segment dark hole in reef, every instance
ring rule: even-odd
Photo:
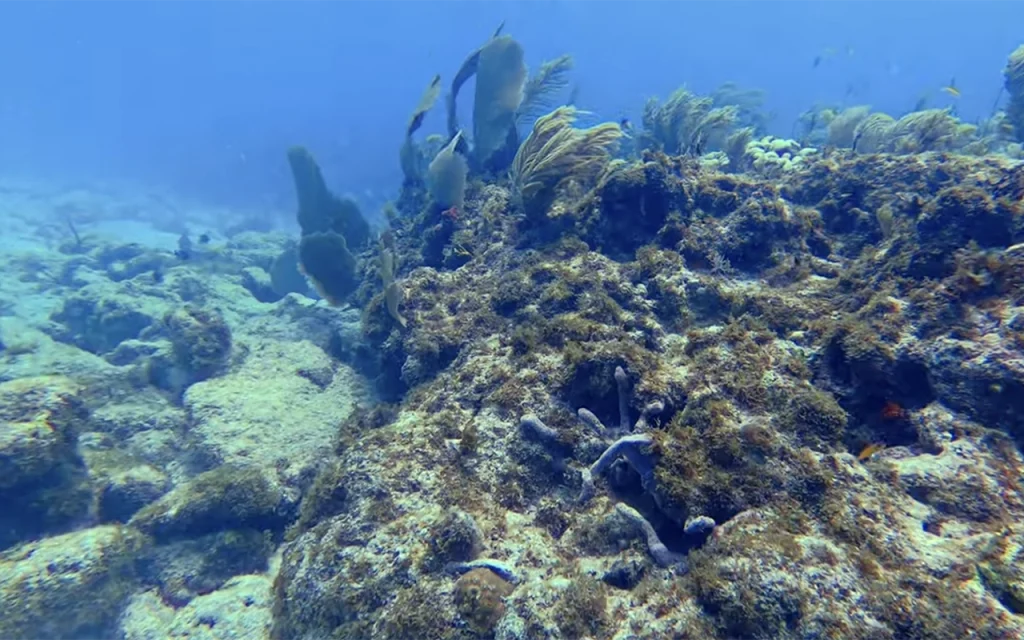
[[[504,317],[509,317],[521,308],[520,300],[512,298],[499,298],[494,303],[494,309],[497,314]]]
[[[607,428],[615,428],[619,427],[618,392],[614,378],[615,362],[584,361],[578,364],[574,373],[567,386],[565,397],[574,412],[580,408],[586,408],[597,416]]]
[[[437,353],[437,365],[435,373],[448,367],[455,359],[459,354],[461,345],[446,345]]]
[[[556,279],[556,274],[550,270],[546,269],[538,269],[531,272],[530,278],[533,283],[539,285],[544,285]]]
[[[846,442],[852,453],[857,454],[869,443],[881,443],[887,446],[910,446],[918,443],[918,432],[911,414],[934,400],[934,393],[929,383],[923,365],[911,362],[901,362],[896,365],[892,383],[878,386],[839,403],[851,414],[851,426],[847,432]]]
[[[807,239],[807,245],[809,250],[815,257],[826,258],[831,254],[832,248],[825,237],[815,234],[811,234]]]
[[[918,441],[918,433],[911,414],[934,400],[935,394],[928,380],[927,371],[922,363],[905,357],[890,364],[882,360],[868,358],[852,362],[840,343],[836,340],[826,348],[825,363],[831,381],[839,386],[837,397],[840,404],[849,415],[849,422],[843,441],[850,452],[857,456],[868,444],[879,443],[889,447],[915,445]]]

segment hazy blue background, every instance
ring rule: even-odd
[[[957,108],[965,120],[988,114],[1002,81],[1000,73],[1011,50],[1024,41],[1024,3],[1008,2],[366,2],[94,2],[0,2],[0,173],[30,174],[71,182],[98,179],[140,181],[223,202],[269,203],[290,208],[291,190],[283,154],[289,144],[307,144],[321,161],[333,187],[377,201],[397,191],[400,178],[397,153],[405,121],[433,73],[441,73],[446,87],[467,53],[481,44],[504,18],[507,32],[523,42],[530,66],[567,51],[576,57],[581,105],[611,119],[638,114],[646,96],[664,96],[681,83],[703,93],[728,80],[767,90],[768,108],[778,113],[773,131],[787,136],[798,113],[817,101],[842,102],[850,85],[858,92],[845,103],[867,103],[897,114],[908,110],[924,91],[932,91],[934,107],[952,100],[937,91],[954,76],[963,95]],[[838,52],[815,69],[811,61],[828,47]],[[426,130],[441,130],[440,108]],[[470,101],[462,100],[462,122],[469,122]]]

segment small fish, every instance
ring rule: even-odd
[[[566,103],[567,106],[575,106],[579,100],[579,96],[581,89],[579,84],[575,84],[572,88],[569,95],[568,99]]]
[[[631,122],[628,118],[624,117],[620,119],[619,124],[622,131],[628,135],[632,134],[633,130],[633,126]]]
[[[185,261],[190,259],[192,254],[190,250],[183,249],[179,249],[174,251],[174,255],[179,259]]]
[[[200,245],[205,245],[209,243],[211,239],[209,235],[210,234],[204,233],[199,236],[198,241]]]
[[[894,401],[888,401],[883,407],[881,411],[881,417],[885,420],[901,420],[907,417],[907,412],[901,405]]]
[[[696,157],[699,157],[703,155],[707,141],[706,134],[702,131],[700,131],[691,138],[689,149],[690,154]]]
[[[813,59],[812,68],[816,68],[823,63],[833,58],[837,54],[837,50],[832,47],[826,48]]]
[[[808,122],[807,128],[809,132],[813,131],[817,124],[820,112],[815,110],[811,115],[811,116]]]
[[[922,94],[918,99],[913,107],[912,112],[924,111],[927,107],[929,96],[926,94]]]
[[[960,90],[956,86],[956,82],[954,77],[948,85],[941,88],[940,90],[948,94],[954,98],[960,98],[961,94]]]
[[[876,454],[887,448],[884,443],[873,443],[868,445],[858,454],[857,459],[862,462],[866,461]]]
[[[154,283],[162,283],[164,279],[163,272],[158,268],[154,268],[152,272],[152,276]]]
[[[457,206],[453,206],[441,212],[443,213],[441,214],[453,222],[458,219],[459,211]]]

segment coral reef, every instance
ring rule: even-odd
[[[301,235],[228,229],[259,226],[243,215],[193,243],[195,220],[147,203],[157,226],[145,242],[99,234],[94,217],[123,222],[99,196],[66,194],[48,199],[15,188],[12,230],[33,249],[0,253],[0,502],[0,637],[60,637],[434,640],[634,638],[924,640],[1024,638],[1024,166],[1009,138],[1020,108],[1018,49],[1006,69],[1007,109],[984,122],[965,124],[951,110],[920,108],[894,117],[863,107],[816,106],[802,116],[791,140],[768,134],[759,94],[727,84],[708,97],[682,89],[646,106],[643,132],[624,123],[575,128],[579,110],[557,104],[572,60],[556,57],[527,78],[522,46],[499,30],[462,65],[450,85],[448,135],[416,138],[443,85],[435,76],[405,127],[402,193],[387,215],[389,228],[375,235],[353,202],[334,197],[308,151],[290,151]],[[457,127],[455,94],[476,75],[473,136]],[[40,226],[31,202],[49,202],[60,225]],[[330,305],[311,299],[298,265]]]
[[[396,620],[392,609],[346,588],[336,604],[353,615],[336,624],[323,617],[326,592],[307,580],[330,569],[314,557],[354,554],[356,548],[336,541],[351,533],[352,519],[385,494],[394,505],[372,537],[410,554],[404,569],[360,569],[353,557],[331,567],[338,580],[352,581],[358,569],[408,603],[401,576],[452,595],[450,619],[458,619],[458,581],[446,582],[433,568],[450,561],[446,545],[400,542],[418,527],[432,527],[412,504],[456,505],[476,522],[461,546],[509,564],[519,585],[504,598],[504,613],[492,628],[496,637],[581,637],[615,628],[665,635],[688,630],[715,637],[811,637],[822,632],[852,637],[952,637],[989,619],[994,638],[1023,628],[998,602],[1014,600],[1003,569],[991,569],[985,583],[961,570],[988,556],[981,541],[995,542],[1024,506],[1015,484],[1000,486],[1021,467],[1011,390],[1024,379],[1005,350],[1016,338],[1008,326],[988,355],[952,354],[946,331],[957,331],[958,349],[973,349],[988,304],[1020,304],[1019,284],[1007,269],[1018,259],[1010,247],[1021,240],[1021,167],[1009,161],[960,157],[870,156],[824,149],[766,177],[721,174],[704,166],[650,154],[639,168],[623,167],[591,187],[556,231],[523,253],[495,243],[467,269],[413,271],[406,280],[410,321],[403,372],[420,353],[426,337],[453,350],[423,373],[389,424],[371,432],[345,430],[339,468],[370,464],[370,486],[345,473],[343,509],[289,544],[279,581],[280,638],[314,631],[352,633],[370,620]],[[646,226],[635,226],[636,244],[612,243],[597,222],[612,214],[632,171],[637,197],[673,203]],[[579,597],[543,581],[559,563],[586,564]],[[390,467],[409,452],[432,459],[416,464],[416,501],[396,500],[409,474]],[[599,612],[626,606],[619,595],[592,587],[594,576],[626,587],[633,600],[620,620]],[[523,536],[541,536],[561,560],[543,557],[524,562]],[[910,584],[916,585],[918,615],[908,619],[897,599]],[[653,569],[631,571],[619,556],[625,548],[646,556]],[[825,574],[835,587],[823,593],[803,588]],[[1006,400],[972,403],[985,388]],[[939,467],[976,469],[941,479]],[[874,442],[889,446],[881,454],[861,455]],[[487,233],[482,219],[467,227],[468,234]],[[608,496],[591,482],[607,475]],[[942,461],[968,442],[957,463]],[[569,612],[578,608],[590,612],[579,623]]]
[[[223,369],[230,356],[232,345],[232,338],[230,329],[220,314],[214,310],[201,308],[194,305],[187,306],[168,314],[164,319],[164,323],[170,336],[173,356],[190,381],[199,381],[211,377]]]

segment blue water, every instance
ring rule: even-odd
[[[292,195],[283,150],[290,144],[305,144],[318,157],[332,186],[357,198],[370,210],[395,194],[401,180],[397,156],[405,121],[430,77],[439,72],[446,86],[467,53],[483,42],[504,19],[507,32],[523,43],[530,67],[565,52],[576,58],[573,82],[580,86],[580,105],[609,119],[638,116],[646,96],[665,96],[680,84],[705,94],[727,80],[764,90],[774,133],[788,136],[797,115],[815,103],[866,104],[898,116],[911,109],[922,93],[930,94],[929,106],[949,106],[953,99],[938,91],[954,77],[962,94],[955,107],[966,122],[990,115],[1007,55],[1021,41],[1024,3],[972,2],[224,2],[0,2],[0,171],[70,183],[100,180],[133,181],[162,186],[205,201],[290,208]],[[435,109],[424,130],[441,131],[441,109]]]

